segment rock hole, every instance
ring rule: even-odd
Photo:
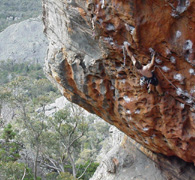
[[[107,23],[106,29],[109,31],[114,31],[115,29],[114,25],[110,23],[108,25]]]
[[[118,109],[118,110],[120,114],[122,110],[123,112],[123,106],[119,104]]]
[[[119,62],[115,62],[115,66],[116,68],[120,68],[121,67],[121,63]]]
[[[140,108],[138,108],[135,110],[135,114],[140,114],[140,110],[141,112]]]
[[[118,74],[118,78],[126,79],[127,77],[127,76],[126,72],[122,71],[121,70]]]
[[[103,63],[99,63],[99,68],[98,66],[99,71],[103,71],[104,69]]]
[[[147,99],[145,98],[140,101],[144,104],[148,103],[147,102]]]
[[[92,88],[96,89],[94,88],[96,88],[96,83],[92,83]]]
[[[182,147],[182,144],[181,139],[178,139],[176,143],[176,146],[180,148]]]
[[[123,101],[123,97],[121,97],[117,100],[119,101]]]
[[[131,115],[131,113],[130,109],[126,109],[126,114]]]
[[[178,5],[176,9],[176,11],[180,14],[187,10],[187,9],[190,4],[189,0],[178,0]]]

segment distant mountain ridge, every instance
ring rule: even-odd
[[[10,26],[0,33],[0,61],[5,60],[5,61],[9,59],[14,61],[17,62],[24,62],[28,61],[32,63],[39,63],[43,64],[46,54],[48,43],[47,39],[43,33],[43,24],[40,17],[37,18],[32,18],[16,24]]]

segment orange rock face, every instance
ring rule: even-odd
[[[78,104],[91,112],[96,114],[125,133],[132,138],[152,151],[170,156],[175,155],[188,162],[195,162],[195,52],[195,0],[103,0],[76,0],[72,1],[54,0],[43,0],[43,20],[45,24],[45,31],[50,41],[48,56],[46,62],[46,71],[51,80],[57,82],[60,89],[64,95],[71,101]],[[161,97],[155,92],[148,94],[146,86],[140,86],[139,82],[141,77],[137,72],[130,59],[125,52],[124,45],[125,40],[130,43],[132,51],[137,59],[143,64],[150,62],[152,49],[156,52],[155,67],[154,69],[165,95]]]

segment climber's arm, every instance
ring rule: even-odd
[[[132,52],[129,50],[128,45],[129,44],[125,44],[125,47],[127,51],[128,56],[130,57],[133,63],[134,66],[136,62],[136,61],[135,57],[134,57]]]
[[[147,65],[147,69],[150,70],[152,69],[155,63],[155,52],[152,57],[152,58],[151,62]]]

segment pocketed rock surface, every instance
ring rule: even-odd
[[[161,153],[168,156],[177,156],[188,162],[195,162],[195,52],[195,0],[179,0],[175,1],[167,0],[159,1],[161,0],[100,0],[43,0],[43,19],[45,27],[45,32],[49,40],[49,45],[48,54],[46,60],[45,70],[52,82],[56,83],[63,94],[69,100],[81,106],[90,112],[96,114],[109,123],[115,126],[137,142],[152,151],[157,153]],[[131,43],[131,50],[139,61],[143,64],[147,64],[151,58],[151,51],[154,49],[157,55],[155,60],[156,64],[154,69],[165,95],[160,97],[156,92],[148,94],[146,86],[141,87],[139,83],[140,76],[136,71],[131,62],[124,49],[124,42]]]

